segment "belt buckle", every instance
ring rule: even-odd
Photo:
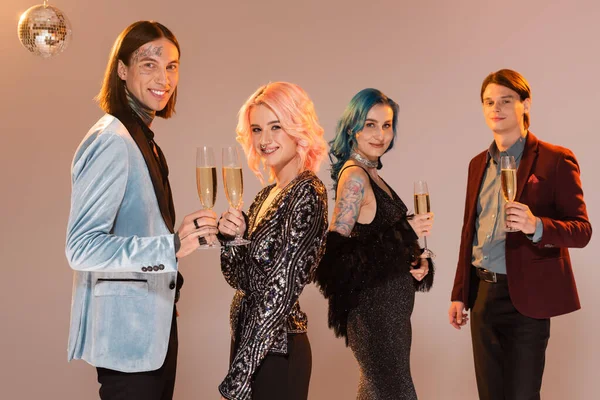
[[[488,269],[482,268],[481,267],[481,271],[483,275],[483,279],[485,282],[492,283],[497,283],[497,275],[495,272],[487,270]]]

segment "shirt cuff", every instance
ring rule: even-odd
[[[220,385],[218,389],[220,394],[223,398],[230,400],[233,399],[228,393],[224,393],[224,389],[223,391]]]
[[[216,235],[217,238],[221,245],[224,246],[230,241],[234,240],[235,238],[235,236],[225,235],[220,232],[219,231]]]
[[[177,231],[174,235],[174,251],[176,255],[179,250],[180,250],[181,244],[180,238],[178,233]]]
[[[536,216],[536,224],[535,231],[533,235],[526,235],[528,239],[530,239],[533,243],[537,243],[541,240],[543,233],[543,224],[540,218]]]

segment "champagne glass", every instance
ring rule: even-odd
[[[425,214],[430,212],[430,202],[429,195],[428,186],[426,181],[415,181],[414,184],[414,202],[415,214]],[[428,238],[424,237],[424,248],[422,256],[426,258],[435,258],[435,254],[427,247],[427,239]]]
[[[243,180],[242,167],[238,150],[235,146],[222,148],[222,166],[223,180],[225,189],[225,193],[230,206],[238,210],[241,208],[243,197]],[[234,240],[228,242],[227,245],[236,246],[249,244],[251,242],[243,238],[241,232],[237,231]]]
[[[217,187],[216,164],[212,147],[206,146],[198,147],[196,153],[196,176],[197,190],[203,209],[212,209],[216,201]],[[208,243],[199,245],[198,249],[205,249],[218,247],[216,243]]]
[[[517,182],[517,170],[515,160],[513,156],[501,156],[501,184],[503,196],[506,202],[513,202],[516,196]],[[506,232],[514,232],[518,231],[518,229],[506,226]]]

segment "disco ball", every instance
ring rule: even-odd
[[[21,15],[18,25],[18,36],[21,43],[27,50],[34,54],[44,58],[48,58],[60,53],[65,50],[71,39],[71,28],[70,23],[66,16],[61,10],[49,5],[44,0],[44,4],[31,7]]]

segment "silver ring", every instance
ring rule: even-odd
[[[260,144],[260,149],[262,150],[266,149],[266,145]]]

